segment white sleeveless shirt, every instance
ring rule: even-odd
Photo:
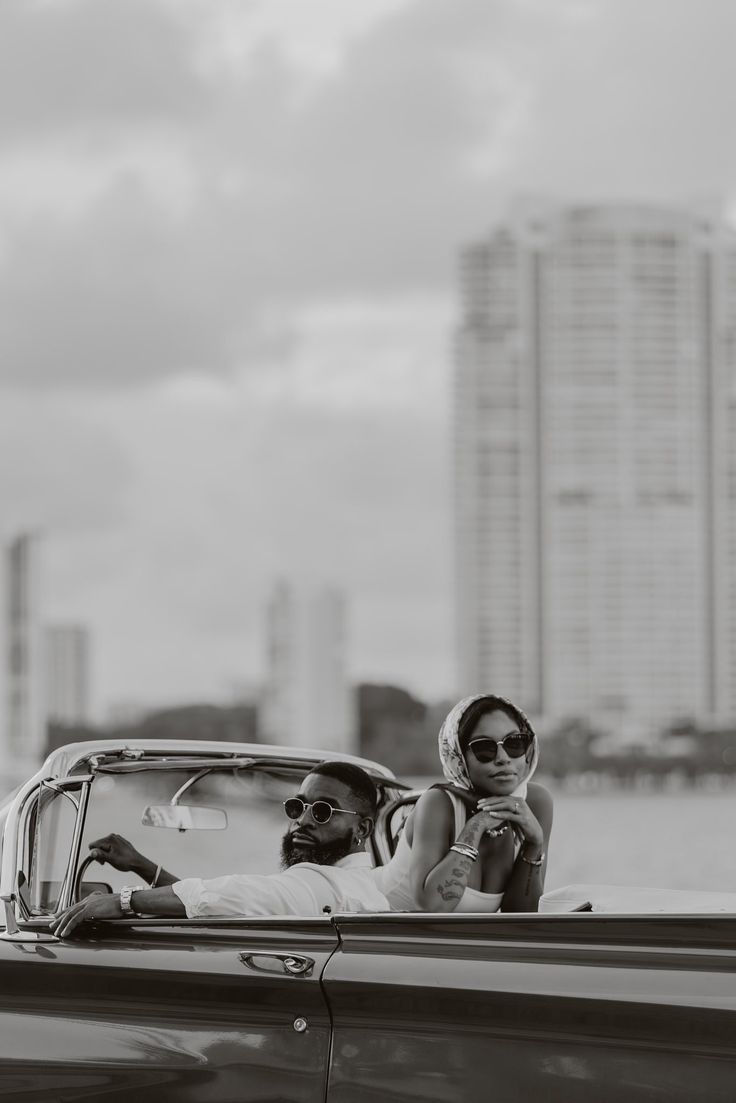
[[[401,834],[393,856],[387,865],[376,868],[374,872],[377,888],[388,900],[392,910],[401,911],[425,911],[414,896],[411,884],[412,851],[404,830]],[[466,888],[453,913],[486,913],[499,911],[504,893],[486,893],[470,888]],[[468,817],[468,810],[462,799],[450,791],[443,790],[452,803],[455,820],[455,838],[457,838]],[[519,840],[515,838],[515,856],[521,845]]]

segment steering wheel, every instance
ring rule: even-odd
[[[92,854],[88,854],[80,864],[75,877],[73,886],[72,897],[70,903],[75,903],[81,900],[81,892],[86,872],[91,863],[98,861]]]

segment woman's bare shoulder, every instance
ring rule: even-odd
[[[429,823],[445,826],[454,821],[454,813],[452,804],[449,794],[441,788],[430,788],[420,795],[417,801],[412,819],[423,826]]]
[[[452,810],[452,804],[448,793],[444,789],[434,787],[425,790],[417,800],[416,809],[417,807],[437,815],[443,808],[449,816]]]
[[[423,840],[434,838],[442,839],[451,832],[454,827],[454,813],[451,801],[448,794],[440,788],[430,788],[420,795],[413,812],[407,822],[407,841],[412,845],[416,829],[419,831],[419,838]]]

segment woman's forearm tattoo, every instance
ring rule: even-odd
[[[536,876],[542,877],[541,867],[534,864],[527,864],[527,870],[526,883],[524,889],[524,895],[529,896],[531,891],[532,881]]]
[[[466,889],[468,876],[472,862],[469,858],[460,858],[451,871],[452,876],[448,877],[437,885],[436,890],[444,901],[459,900]]]
[[[524,894],[527,897],[530,893],[532,878],[535,868],[535,867],[529,864]]]

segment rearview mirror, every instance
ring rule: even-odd
[[[227,827],[228,819],[225,810],[212,807],[188,806],[167,804],[156,806],[148,806],[144,809],[141,822],[146,826],[174,829],[181,831],[190,830],[221,830]]]

